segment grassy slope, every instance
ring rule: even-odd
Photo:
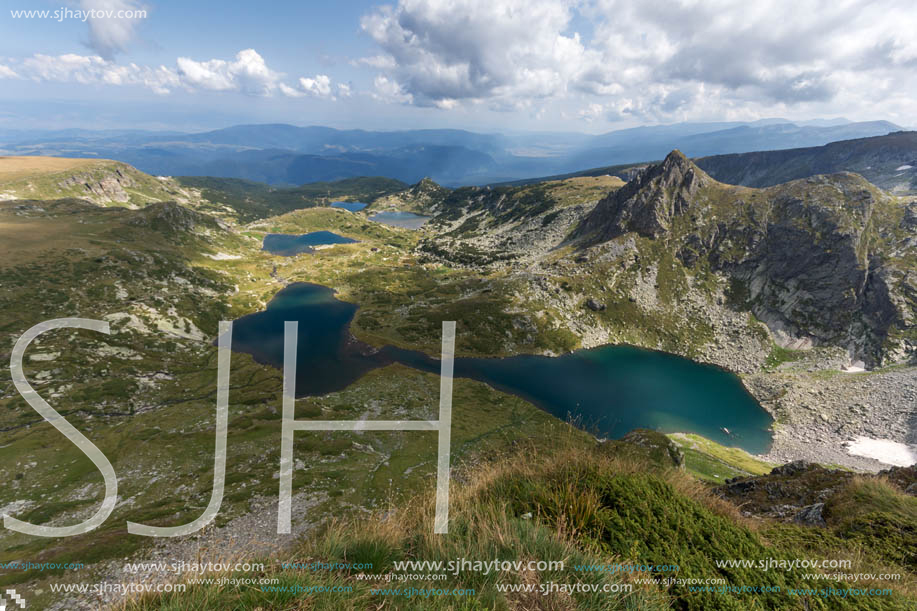
[[[188,194],[184,192],[171,180],[161,180],[143,173],[126,164],[110,160],[76,159],[49,157],[0,157],[0,199],[32,199],[41,200],[65,198],[84,198],[101,205],[142,207],[154,202],[186,199]],[[122,183],[126,201],[120,201],[100,192],[102,181],[118,181]],[[85,185],[90,185],[95,192]]]
[[[716,483],[722,483],[725,479],[739,476],[756,475],[761,475],[770,471],[775,465],[759,460],[739,448],[726,447],[695,434],[685,433],[674,433],[667,436],[685,453],[685,467],[693,475],[705,481]]]
[[[177,181],[183,186],[200,190],[201,195],[213,205],[231,210],[240,222],[249,222],[304,208],[327,205],[335,201],[357,201],[367,203],[394,192],[403,190],[407,185],[397,180],[380,177],[359,177],[330,182],[309,183],[296,188],[277,188],[261,183],[239,179],[210,177],[178,177]]]
[[[576,347],[576,340],[569,331],[558,329],[534,307],[520,309],[518,295],[521,285],[501,273],[483,277],[479,273],[432,264],[420,265],[411,251],[423,233],[391,228],[368,221],[364,215],[336,209],[318,208],[297,211],[250,225],[245,233],[260,241],[267,232],[301,233],[323,229],[360,240],[358,244],[339,245],[310,255],[291,257],[275,257],[260,253],[235,261],[219,262],[219,266],[241,279],[239,294],[232,299],[243,308],[252,308],[278,290],[269,277],[272,270],[285,280],[315,282],[336,288],[339,298],[361,304],[352,329],[358,338],[375,345],[392,344],[436,354],[440,346],[441,320],[458,320],[457,354],[471,356],[489,356],[549,350],[562,353]]]
[[[79,315],[95,318],[140,304],[149,305],[179,328],[187,321],[212,335],[217,321],[257,310],[287,281],[313,281],[337,288],[340,297],[362,304],[353,328],[358,337],[377,344],[394,343],[435,353],[439,347],[439,322],[448,317],[468,322],[458,330],[460,354],[489,355],[546,350],[562,351],[576,346],[576,337],[560,334],[517,294],[525,288],[500,272],[487,275],[433,264],[421,267],[411,253],[421,234],[367,222],[364,215],[323,208],[298,211],[248,226],[237,234],[213,234],[197,240],[124,224],[130,212],[80,208],[71,201],[60,210],[16,212],[6,205],[0,224],[8,248],[0,282],[4,288],[0,331],[5,347],[30,324],[56,316]],[[165,524],[187,521],[209,496],[215,363],[213,346],[158,334],[140,334],[116,326],[117,335],[104,340],[113,348],[132,350],[121,358],[100,358],[88,331],[76,342],[50,338],[33,350],[61,354],[54,362],[28,363],[30,380],[48,370],[51,376],[37,387],[53,399],[113,460],[117,472],[130,474],[121,493],[134,504],[119,509],[99,533],[46,546],[45,541],[6,538],[1,543],[0,561],[28,555],[42,561],[99,559],[97,549],[117,558],[144,543],[123,533],[125,519]],[[391,480],[398,480],[402,495],[427,489],[434,441],[418,434],[376,434],[372,440],[342,434],[298,435],[296,453],[307,467],[296,475],[297,490],[312,490],[324,499],[315,514],[324,515],[339,506],[383,508],[393,500]],[[60,453],[60,436],[46,425],[18,428],[36,417],[17,397],[5,377],[0,388],[0,406],[5,407],[3,476],[15,482],[1,494],[0,505],[23,498],[33,503],[15,515],[62,520],[94,508],[102,480],[78,451]],[[275,466],[277,462],[279,372],[234,354],[231,415],[228,484],[220,524],[241,513],[254,495],[276,495]],[[457,383],[456,392],[458,439],[457,462],[499,451],[524,438],[552,439],[551,419],[528,404],[473,383]],[[436,377],[394,368],[375,372],[338,395],[300,401],[300,417],[352,418],[379,406],[373,401],[382,395],[381,410],[402,408],[407,387],[411,413],[425,414],[439,394]],[[267,231],[301,232],[328,229],[362,241],[295,257],[274,257],[257,249]],[[694,440],[699,449],[688,451],[688,468],[699,474],[755,472],[746,459]],[[680,277],[660,276],[662,290],[676,296]],[[210,260],[203,253],[230,252],[239,259]],[[519,534],[539,542],[551,533],[543,530]],[[139,374],[153,382],[140,388],[132,384]],[[459,539],[450,554],[473,542]],[[24,576],[9,574],[2,579],[20,581]]]
[[[238,608],[303,609],[668,609],[909,609],[915,604],[915,579],[903,563],[892,563],[867,548],[837,547],[841,531],[755,523],[741,517],[735,507],[713,496],[689,476],[645,451],[646,435],[635,449],[619,442],[610,446],[559,438],[552,447],[526,447],[466,470],[453,486],[449,535],[432,535],[431,497],[426,493],[396,511],[353,522],[336,523],[309,539],[284,561],[371,563],[372,571],[317,571],[284,569],[276,566],[248,577],[273,577],[285,586],[351,586],[352,593],[298,594],[232,586],[198,586],[183,594],[141,598],[128,605],[128,609]],[[804,553],[806,559],[854,557],[853,572],[881,567],[906,574],[902,582],[857,583],[855,587],[893,587],[891,596],[829,597],[790,594],[789,589],[846,588],[845,582],[803,578],[803,570],[718,568],[714,561],[740,558],[753,561],[792,560]],[[564,570],[529,573],[506,570],[485,575],[465,570],[437,579],[398,583],[385,575],[398,574],[392,563],[397,560],[448,561],[463,557],[476,559],[529,560],[565,560]],[[862,513],[878,506],[912,522],[917,500],[880,485],[844,488],[837,498],[855,497]],[[627,594],[500,593],[495,584],[543,584],[549,583],[632,584],[635,590]],[[650,577],[688,579],[723,579],[728,587],[770,587],[772,592],[694,591],[684,582],[641,584],[636,580]],[[678,564],[677,572],[637,573],[577,570],[577,566],[618,564]],[[383,590],[397,587],[475,589],[474,597],[405,597]]]
[[[318,209],[298,212],[269,222],[269,230],[335,229],[363,240],[302,257],[279,258],[260,251],[258,238],[201,225],[193,233],[171,228],[162,218],[143,211],[98,208],[77,200],[0,204],[0,248],[4,249],[0,274],[0,353],[9,350],[17,336],[37,322],[66,315],[100,319],[113,314],[135,315],[134,323],[114,322],[112,336],[101,337],[89,332],[51,333],[30,348],[29,355],[51,355],[53,360],[26,360],[26,373],[40,394],[97,444],[113,463],[120,480],[121,505],[101,528],[86,536],[49,541],[4,532],[0,541],[0,561],[24,558],[47,562],[79,561],[88,564],[108,558],[122,558],[151,543],[149,539],[125,535],[125,520],[165,525],[185,522],[195,517],[210,496],[216,366],[215,349],[208,341],[187,339],[156,330],[157,326],[181,332],[196,328],[212,339],[218,321],[253,311],[283,285],[269,275],[274,264],[288,279],[319,280],[361,299],[366,291],[395,287],[394,278],[415,282],[411,263],[401,257],[415,238],[408,232],[389,229],[342,210]],[[337,434],[297,434],[296,455],[306,466],[295,475],[296,491],[308,491],[318,499],[315,516],[340,515],[340,507],[377,507],[422,489],[433,471],[436,436],[416,433]],[[97,506],[102,480],[89,461],[23,403],[5,372],[0,380],[0,475],[11,482],[0,494],[0,507],[19,501],[10,513],[37,523],[66,523],[78,520]],[[226,495],[217,525],[246,512],[250,498],[276,496],[279,437],[280,372],[233,354]],[[456,465],[473,454],[496,452],[521,438],[551,439],[562,424],[525,402],[471,381],[457,380],[455,385],[453,447]],[[341,393],[298,401],[298,417],[358,418],[365,414],[429,419],[439,399],[438,377],[394,366],[371,373]],[[13,571],[0,576],[3,583],[30,581],[38,589],[50,577]],[[89,578],[90,570],[51,576],[53,580]],[[217,252],[235,253],[240,259],[214,260],[202,255]],[[417,343],[439,346],[439,331],[428,337],[417,336]],[[146,333],[130,325],[148,326]]]
[[[100,161],[91,159],[62,158],[54,157],[28,156],[2,156],[0,160],[0,180],[6,181],[23,179],[38,174],[81,170],[97,165]]]

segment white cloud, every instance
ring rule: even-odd
[[[332,98],[331,78],[326,75],[319,74],[312,78],[301,77],[299,80],[300,87],[308,94],[314,97],[323,98]]]
[[[389,103],[410,104],[413,100],[413,95],[406,92],[400,84],[383,76],[379,75],[374,78],[374,88],[371,94],[372,98],[380,101]]]
[[[427,106],[453,107],[458,104],[485,104],[491,108],[515,109],[559,100],[584,120],[629,118],[656,121],[719,117],[748,118],[789,114],[885,114],[909,122],[917,109],[917,13],[909,3],[892,0],[776,0],[762,4],[728,0],[416,0],[399,0],[397,5],[377,8],[362,18],[361,26],[378,47],[375,53],[355,63],[377,69],[376,98]],[[591,21],[587,39],[574,31],[583,20]],[[602,105],[604,113],[597,113],[593,104]]]
[[[263,57],[253,49],[245,49],[236,54],[234,60],[213,59],[200,61],[185,57],[178,58],[174,67],[159,66],[155,67],[139,65],[135,63],[120,64],[97,55],[88,56],[73,54],[53,56],[38,54],[15,63],[15,69],[0,63],[0,78],[27,78],[35,81],[66,82],[120,86],[143,86],[162,96],[179,88],[191,92],[199,91],[234,92],[256,96],[271,96],[277,93],[292,98],[311,97],[330,100],[351,97],[353,93],[350,84],[333,82],[327,74],[301,78],[293,85],[283,82],[284,75],[269,68]]]
[[[277,86],[282,94],[288,97],[295,98],[303,97],[307,94],[305,92],[294,88],[284,83],[281,83]]]
[[[353,65],[358,66],[363,65],[382,70],[392,70],[396,68],[397,64],[393,57],[389,55],[377,55],[373,56],[361,58],[351,62]]]
[[[327,75],[319,74],[312,77],[302,77],[298,79],[297,87],[291,86],[281,83],[279,86],[281,93],[288,97],[292,97],[296,98],[309,96],[315,98],[334,101],[341,97],[345,98],[352,96],[352,91],[349,85],[343,83],[333,84],[331,78]]]
[[[143,86],[162,96],[179,88],[189,92],[200,91],[234,92],[257,96],[270,96],[277,92],[290,97],[304,97],[308,95],[333,99],[331,79],[325,75],[300,79],[297,87],[282,82],[283,75],[269,68],[262,56],[252,49],[245,49],[236,54],[234,60],[213,59],[200,61],[184,57],[178,58],[174,67],[139,65],[135,63],[120,64],[97,55],[68,54],[53,56],[40,54],[18,61],[13,67],[0,64],[0,78],[22,77],[36,81],[69,82],[84,84],[103,84],[117,86]],[[352,94],[347,84],[336,84],[338,96],[348,97]]]
[[[233,58],[178,58],[174,64],[151,66],[115,62],[111,55],[127,47],[136,34],[136,23],[90,23],[91,43],[98,52],[87,55],[36,56],[19,60],[0,59],[0,77],[121,86],[142,86],[162,95],[176,90],[225,92],[331,101],[361,95],[386,103],[407,104],[450,110],[467,107],[540,116],[553,112],[585,122],[665,122],[688,120],[831,116],[862,118],[879,116],[910,125],[917,112],[917,14],[904,0],[774,0],[763,4],[731,0],[392,0],[394,4],[371,9],[360,22],[375,48],[350,64],[370,71],[371,85],[336,82],[335,74],[284,75],[276,71],[253,49],[242,50]],[[82,7],[107,10],[137,10],[143,0],[78,0]]]
[[[596,103],[590,103],[586,108],[582,109],[578,112],[578,117],[583,120],[590,123],[602,117],[605,113],[603,105]]]
[[[864,1],[788,0],[764,3],[748,3],[713,0],[703,2],[648,0],[637,2],[622,0],[597,0],[583,11],[597,23],[592,46],[604,57],[599,67],[576,85],[586,92],[608,84],[619,87],[619,95],[631,98],[631,111],[660,120],[739,113],[763,116],[797,112],[864,115],[894,111],[888,100],[888,82],[895,82],[894,88],[913,96],[917,89],[913,68],[917,66],[917,44],[912,34],[917,28],[917,12],[895,0]]]
[[[80,0],[80,7],[90,15],[87,21],[89,29],[89,46],[103,58],[112,59],[116,53],[125,51],[135,36],[136,27],[147,16],[147,9],[134,0]]]
[[[451,1],[401,0],[396,8],[384,6],[362,18],[361,27],[381,48],[384,54],[362,59],[363,63],[384,71],[383,79],[396,81],[416,104],[453,106],[452,101],[491,98],[548,97],[562,93],[571,77],[589,58],[579,36],[564,34],[571,20],[573,3],[562,0],[463,0]]]
[[[74,54],[55,56],[37,54],[22,61],[18,66],[20,75],[35,81],[72,82],[83,84],[136,85],[147,87],[158,94],[165,94],[180,85],[180,80],[175,71],[162,66],[158,67],[140,66],[134,63],[122,65],[106,60],[99,56],[85,56]]]
[[[283,75],[268,68],[263,58],[253,48],[238,52],[234,62],[216,59],[200,62],[184,57],[177,58],[178,73],[184,85],[191,89],[199,89],[215,91],[238,91],[249,94],[267,96],[277,89]]]

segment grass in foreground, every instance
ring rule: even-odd
[[[482,463],[455,478],[452,493],[450,532],[445,537],[432,534],[433,495],[422,495],[401,508],[360,520],[334,523],[303,544],[298,553],[286,561],[372,563],[372,571],[321,571],[273,569],[255,577],[277,578],[273,588],[226,586],[191,587],[188,593],[138,599],[127,604],[125,610],[226,608],[231,609],[665,609],[909,609],[916,603],[909,586],[887,582],[884,586],[896,589],[891,595],[849,597],[791,594],[790,589],[842,589],[854,586],[825,579],[804,579],[801,570],[793,571],[716,567],[716,560],[751,560],[815,558],[833,532],[792,527],[810,538],[806,547],[789,537],[764,539],[759,526],[740,515],[734,506],[711,495],[708,488],[682,471],[633,458],[602,445],[590,448],[561,442],[555,451],[524,449],[491,462]],[[474,560],[564,560],[563,570],[478,572],[468,570],[445,572],[445,578],[398,582],[405,572],[394,568],[397,561],[448,561],[463,558]],[[631,591],[605,594],[540,592],[546,584],[605,584],[612,590],[631,585]],[[699,591],[683,581],[660,581],[672,577],[680,579],[722,579],[725,587],[768,587],[771,592]],[[618,563],[679,565],[678,572],[613,572],[586,568]],[[408,587],[474,590],[474,596],[403,596],[395,593]],[[350,592],[280,592],[275,586],[351,588]],[[900,493],[893,493],[890,508],[901,507]],[[508,585],[533,591],[503,592]],[[656,576],[658,583],[644,582]]]

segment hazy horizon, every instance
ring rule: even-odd
[[[211,125],[181,128],[164,126],[152,127],[120,127],[110,125],[106,127],[90,127],[70,123],[59,126],[39,127],[23,127],[0,124],[0,132],[53,132],[77,130],[99,133],[110,132],[130,132],[171,133],[188,135],[211,132],[240,127],[285,126],[296,128],[328,128],[341,131],[360,131],[380,133],[400,131],[427,131],[446,130],[463,131],[487,135],[527,136],[550,135],[573,135],[586,137],[636,129],[673,127],[682,125],[711,126],[704,133],[729,129],[725,124],[759,126],[790,124],[802,127],[828,127],[864,123],[889,122],[906,131],[913,131],[917,128],[896,123],[886,118],[877,118],[860,121],[852,121],[844,117],[805,119],[796,119],[781,117],[768,117],[749,121],[691,121],[640,123],[626,126],[618,125],[602,130],[527,129],[515,128],[510,129],[465,127],[446,124],[432,124],[428,126],[385,126],[368,127],[357,123],[337,124],[310,122],[280,121],[216,122]]]
[[[48,1],[12,3],[0,16],[0,128],[67,128],[201,131],[238,124],[285,123],[375,130],[452,127],[481,132],[530,131],[600,133],[642,125],[716,121],[750,121],[780,116],[794,122],[842,116],[851,121],[886,120],[906,127],[917,113],[916,41],[917,13],[896,1],[836,3],[786,1],[753,8],[741,3],[633,2],[618,0],[514,0],[442,2],[403,0],[389,4],[365,0],[333,6],[282,2],[269,6],[227,6],[211,1],[190,4],[169,0],[77,0],[64,6]]]

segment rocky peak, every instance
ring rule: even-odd
[[[441,197],[448,193],[448,189],[441,186],[430,178],[426,177],[410,187],[410,193],[416,197]]]
[[[628,232],[634,232],[647,237],[658,237],[668,231],[674,218],[687,210],[698,190],[712,182],[708,176],[678,150],[674,150],[659,164],[649,166],[619,190],[605,197],[587,217],[574,233],[573,238],[595,243],[611,239]]]

